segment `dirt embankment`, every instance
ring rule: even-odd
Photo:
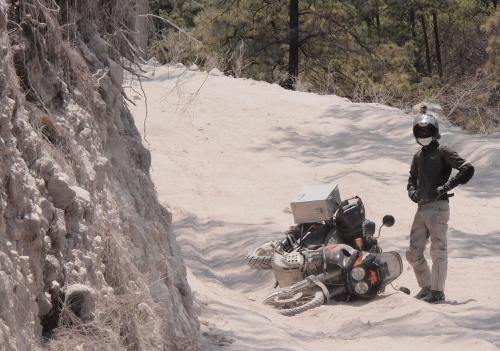
[[[89,349],[164,350],[194,348],[199,333],[190,291],[176,241],[170,233],[170,214],[159,205],[149,172],[151,157],[144,147],[123,98],[123,67],[133,68],[127,62],[140,54],[133,43],[136,1],[100,0],[80,1],[38,0],[0,1],[0,343],[2,350],[31,350],[43,348],[54,350]]]

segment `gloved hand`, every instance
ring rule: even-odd
[[[409,190],[408,193],[409,198],[414,202],[417,203],[419,202],[419,198],[418,193],[416,190]]]
[[[436,199],[438,199],[442,197],[443,195],[447,194],[448,191],[452,189],[451,188],[449,184],[447,183],[443,185],[438,187],[436,190]]]

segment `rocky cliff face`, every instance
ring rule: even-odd
[[[169,233],[170,214],[159,204],[149,174],[150,154],[144,147],[124,100],[123,89],[123,67],[132,68],[131,61],[139,54],[133,45],[136,1],[120,0],[0,0],[0,344],[2,350],[30,350],[42,347],[57,350],[84,349],[163,350],[196,348],[198,325],[192,309],[192,300],[176,241]]]

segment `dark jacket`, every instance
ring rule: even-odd
[[[437,188],[445,185],[447,192],[458,185],[467,183],[472,177],[474,173],[474,167],[468,163],[455,152],[445,146],[440,146],[437,141],[433,141],[430,145],[423,147],[414,155],[407,187],[410,198],[414,201],[420,203],[426,203],[439,200],[448,200],[446,193],[438,198]],[[459,171],[453,178],[449,179],[453,168]]]

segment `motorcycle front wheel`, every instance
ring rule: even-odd
[[[321,306],[325,301],[325,297],[322,290],[319,288],[315,288],[305,292],[300,292],[292,293],[289,295],[279,295],[265,301],[265,303],[272,305],[277,308],[280,314],[287,316],[291,316],[302,313],[313,308]]]

